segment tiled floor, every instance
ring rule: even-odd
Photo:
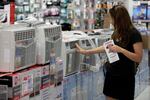
[[[134,100],[150,100],[150,86],[148,86],[136,99]]]

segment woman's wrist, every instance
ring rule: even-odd
[[[123,55],[124,51],[124,48],[121,48],[121,52]]]

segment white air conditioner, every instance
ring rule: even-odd
[[[55,56],[56,58],[61,56],[61,51],[60,53],[62,40],[61,32],[62,30],[61,31],[61,26],[59,25],[49,25],[44,24],[36,26],[36,31],[37,47],[37,64],[44,64],[49,63],[50,59],[50,53],[55,53]]]
[[[3,27],[0,31],[0,64],[0,72],[12,72],[26,68],[31,66],[35,64],[36,62],[36,51],[35,34],[35,29],[30,27],[25,27],[17,25],[13,25],[11,26]]]
[[[66,76],[70,75],[74,73],[77,73],[79,70],[79,60],[80,62],[79,58],[80,59],[79,55],[80,57],[80,54],[76,52],[76,48],[75,43],[78,43],[78,40],[74,38],[69,37],[68,39],[63,39],[66,37],[63,37],[62,46],[62,51],[61,49],[62,54],[62,58],[64,62],[64,76]]]
[[[101,65],[101,60],[98,54],[95,54],[91,55],[81,55],[80,58],[81,59],[80,66],[80,71],[89,70],[95,71],[95,72],[99,71],[99,69]],[[96,38],[89,38],[91,37],[80,40],[79,41],[80,46],[85,49],[89,49],[96,48],[95,41],[94,43],[95,39]]]

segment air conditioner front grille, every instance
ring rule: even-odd
[[[50,53],[52,49],[53,49],[53,50],[55,53],[56,58],[61,56],[61,51],[60,53],[61,47],[61,39],[56,42],[50,42],[46,41],[46,49],[44,50],[46,50],[45,54],[45,58],[46,62],[49,61],[50,57]]]
[[[16,46],[15,59],[15,68],[18,69],[22,67],[24,67],[28,65],[31,65],[35,63],[36,52],[35,48],[36,50],[36,42],[35,44],[34,40],[27,40],[25,41],[21,42],[23,43],[19,43],[17,44],[16,42]]]
[[[53,47],[54,49],[54,44],[50,42],[46,42],[46,47],[45,51],[46,49],[45,54],[45,60],[46,62],[50,60],[50,51]]]
[[[43,31],[45,32],[45,37],[48,37],[49,38],[54,36],[58,34],[61,34],[61,27],[55,27],[53,28],[47,28]]]
[[[35,53],[36,49],[35,51],[36,45],[34,42],[32,45],[31,45],[27,48],[25,54],[26,52],[25,61],[26,61],[25,64],[28,65],[35,63],[36,51]]]
[[[15,41],[19,41],[24,40],[33,39],[35,36],[35,30],[33,29],[30,30],[20,31],[15,32]]]

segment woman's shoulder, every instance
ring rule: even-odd
[[[135,28],[133,28],[132,30],[131,28],[130,35],[131,33],[131,38],[129,39],[133,40],[134,44],[136,42],[141,42],[142,41],[142,37],[140,32]]]
[[[140,34],[140,32],[135,28],[131,28],[130,30],[130,34]]]

